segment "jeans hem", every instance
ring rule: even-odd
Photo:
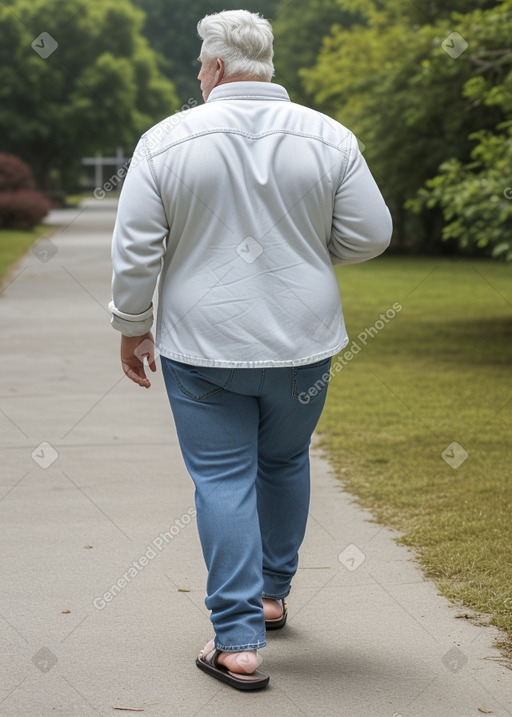
[[[219,643],[215,639],[215,648],[223,652],[240,652],[244,651],[255,650],[265,647],[267,643],[265,639],[256,642],[240,644],[241,645],[223,645]]]
[[[290,591],[289,589],[288,591],[279,593],[272,594],[265,592],[262,593],[262,597],[264,598],[278,600],[286,598],[289,595]]]

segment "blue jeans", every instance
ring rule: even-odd
[[[262,597],[279,598],[287,596],[298,565],[298,551],[305,533],[310,495],[309,443],[325,402],[330,358],[306,366],[257,369],[212,368],[188,365],[161,357],[163,373],[185,464],[194,482],[198,530],[208,574],[206,605],[211,612],[216,647],[222,651],[235,652],[260,648],[266,645]]]

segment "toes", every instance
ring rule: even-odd
[[[207,655],[215,649],[215,644],[213,639],[206,644],[204,648],[200,651],[199,656],[201,658]]]

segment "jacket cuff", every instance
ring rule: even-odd
[[[129,337],[142,335],[150,331],[153,323],[153,304],[144,312],[138,315],[128,314],[117,309],[111,300],[108,307],[112,314],[111,324],[113,328],[119,331],[124,335]]]

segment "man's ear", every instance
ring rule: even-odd
[[[224,76],[225,72],[225,66],[224,62],[221,58],[217,58],[216,61],[216,68],[217,84],[221,82]]]

